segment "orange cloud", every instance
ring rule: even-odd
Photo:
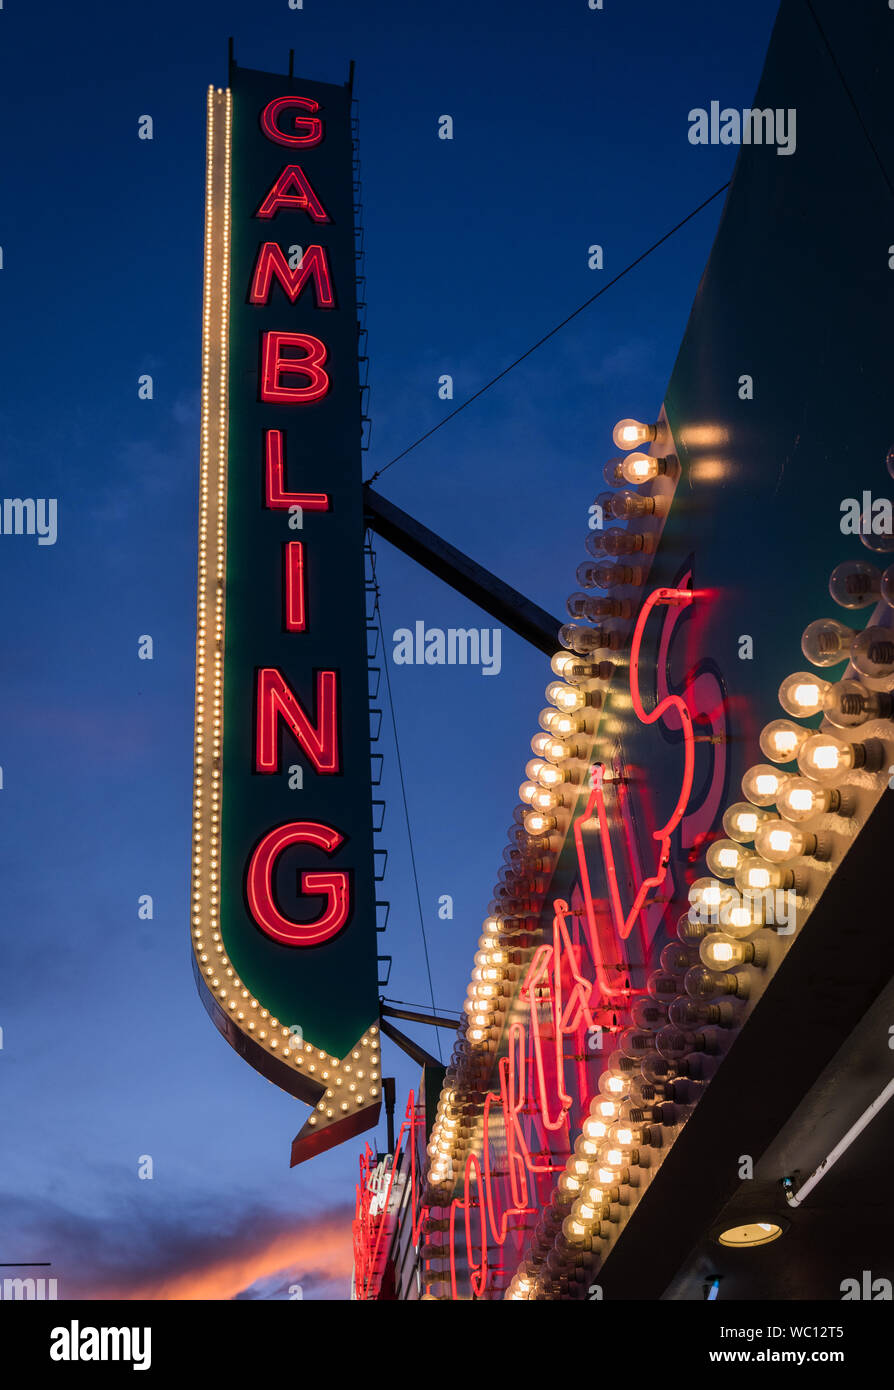
[[[219,1256],[197,1257],[190,1267],[188,1259],[174,1272],[154,1275],[139,1284],[90,1290],[88,1297],[106,1300],[230,1300],[260,1279],[288,1271],[296,1271],[298,1278],[310,1275],[349,1280],[353,1263],[350,1214],[338,1212],[271,1235],[261,1231],[254,1241],[251,1231],[241,1232],[231,1240],[222,1239],[222,1251]]]

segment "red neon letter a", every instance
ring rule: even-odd
[[[279,717],[283,718],[300,746],[319,774],[332,774],[339,771],[338,727],[338,684],[336,671],[317,671],[315,702],[317,713],[317,726],[312,724],[291,688],[277,668],[260,668],[257,674],[256,711],[255,771],[262,773],[275,773],[279,771]]]
[[[268,219],[274,217],[280,208],[305,211],[312,220],[319,223],[325,223],[331,221],[303,171],[299,165],[286,165],[279,175],[255,214],[257,218]]]

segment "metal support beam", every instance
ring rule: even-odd
[[[436,1028],[455,1029],[459,1028],[459,1020],[449,1018],[432,1013],[414,1011],[407,1009],[400,1009],[387,1005],[380,1001],[380,1015],[388,1017],[399,1018],[405,1020],[425,1024]]]
[[[416,1043],[383,1018],[380,1018],[380,1028],[382,1033],[393,1041],[413,1060],[420,1066],[431,1066],[438,1067],[443,1065],[422,1047]]]
[[[372,530],[481,608],[502,624],[551,657],[559,648],[558,632],[561,622],[495,576],[366,485],[364,492],[365,521]]]
[[[394,1126],[396,1091],[396,1079],[392,1077],[385,1077],[382,1082],[387,1124],[387,1153],[393,1154],[395,1149],[395,1130]]]

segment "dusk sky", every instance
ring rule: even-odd
[[[289,1145],[309,1112],[246,1065],[212,1027],[193,984],[188,925],[193,713],[206,86],[226,84],[227,37],[242,65],[285,73],[292,47],[297,75],[342,83],[355,59],[363,179],[372,429],[364,476],[382,467],[572,311],[731,176],[736,148],[688,144],[690,108],[750,105],[777,6],[770,0],[693,0],[690,4],[509,0],[421,7],[406,1],[308,0],[296,11],[284,0],[28,5],[8,0],[0,14],[2,497],[58,498],[58,541],[1,534],[0,710],[2,938],[0,974],[0,1262],[51,1262],[61,1297],[286,1298],[296,1281],[310,1298],[347,1297],[351,1262],[350,1225],[361,1138],[290,1172]],[[551,612],[562,616],[617,419],[656,418],[724,203],[721,197],[513,373],[378,479],[379,491]],[[498,678],[464,666],[390,668],[437,1007],[459,1010],[550,672],[544,657],[505,630]],[[388,997],[429,1007],[430,998],[389,715],[385,720],[389,926],[381,948],[394,957]],[[376,546],[385,628],[493,626],[493,621],[379,541]],[[383,1071],[397,1078],[399,1114],[419,1069],[386,1041]],[[438,377],[453,375],[455,401],[438,400]],[[137,399],[140,374],[153,375],[154,400]],[[454,920],[438,920],[439,895],[453,895]],[[588,269],[588,247],[604,247],[604,270]],[[138,638],[153,636],[154,660],[138,660]],[[454,140],[437,139],[441,115],[454,117]],[[136,915],[141,894],[154,897],[153,920]],[[154,140],[137,139],[142,115],[154,118]],[[138,1179],[141,1155],[153,1158],[153,1179]]]

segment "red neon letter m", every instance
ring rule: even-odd
[[[264,242],[259,250],[248,301],[253,304],[268,304],[272,280],[275,276],[293,305],[297,300],[309,278],[313,279],[317,307],[323,309],[334,308],[334,298],[328,262],[325,249],[319,245],[310,245],[304,250],[299,267],[291,269],[280,246],[274,242]]]
[[[313,725],[288,683],[277,668],[260,668],[257,674],[255,770],[261,773],[277,773],[280,767],[279,722],[281,717],[319,774],[332,774],[339,772],[338,708],[338,681],[336,671],[317,671],[315,699],[317,723]]]

